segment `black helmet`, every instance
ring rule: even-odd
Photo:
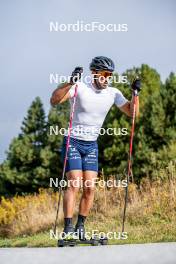
[[[109,58],[107,57],[102,56],[98,56],[94,58],[93,58],[91,63],[90,64],[90,70],[94,70],[98,71],[105,70],[113,72],[115,68],[114,62]]]

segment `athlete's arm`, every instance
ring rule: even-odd
[[[60,87],[59,87],[53,92],[51,97],[50,100],[51,105],[54,106],[58,104],[62,103],[69,99],[70,97],[69,91],[73,84],[69,83],[65,83]]]
[[[72,73],[69,83],[65,83],[61,86],[56,89],[53,93],[50,99],[50,102],[52,106],[57,105],[55,104],[60,104],[64,102],[70,98],[71,98],[69,91],[74,84],[79,80],[80,80],[82,72],[83,72],[83,68],[81,67],[76,67]]]
[[[132,99],[130,103],[129,101],[124,104],[124,105],[120,107],[118,108],[128,116],[132,117],[133,113],[134,103],[134,96],[132,96]],[[139,98],[137,95],[136,106],[136,116],[139,116]]]

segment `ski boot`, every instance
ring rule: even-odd
[[[73,226],[74,225],[70,224],[66,226],[65,225],[63,232],[62,239],[58,240],[58,247],[71,246],[75,246],[74,230]]]
[[[79,223],[81,224],[76,224],[75,229],[75,233],[79,239],[81,241],[82,241],[86,240],[85,233],[85,228],[83,223]]]

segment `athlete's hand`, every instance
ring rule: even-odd
[[[83,72],[83,67],[76,67],[72,73],[70,80],[71,85],[72,84],[76,84],[75,83],[80,80],[81,76],[81,75]]]
[[[141,80],[138,78],[136,78],[133,82],[131,86],[131,87],[135,94],[139,94],[139,93],[141,90]]]

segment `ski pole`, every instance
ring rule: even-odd
[[[129,179],[131,171],[132,165],[132,152],[133,144],[134,132],[135,122],[136,108],[138,92],[137,90],[134,90],[134,102],[133,107],[132,120],[132,124],[130,136],[130,140],[129,155],[128,159],[127,174],[126,181],[127,179],[127,185],[125,189],[125,196],[124,207],[123,214],[122,229],[122,233],[124,232],[125,224],[126,212],[128,196],[128,191]]]
[[[64,179],[66,167],[67,162],[68,148],[69,150],[70,136],[72,127],[72,123],[75,109],[75,105],[77,96],[77,91],[78,87],[76,83],[74,95],[74,99],[72,107],[72,110],[70,112],[70,118],[69,122],[68,133],[66,145],[66,149],[64,161],[62,173],[62,177],[61,180],[63,181]],[[58,200],[56,216],[54,226],[54,233],[56,232],[56,228],[58,217],[60,206],[62,192],[62,188],[63,187],[59,186],[59,196]]]

